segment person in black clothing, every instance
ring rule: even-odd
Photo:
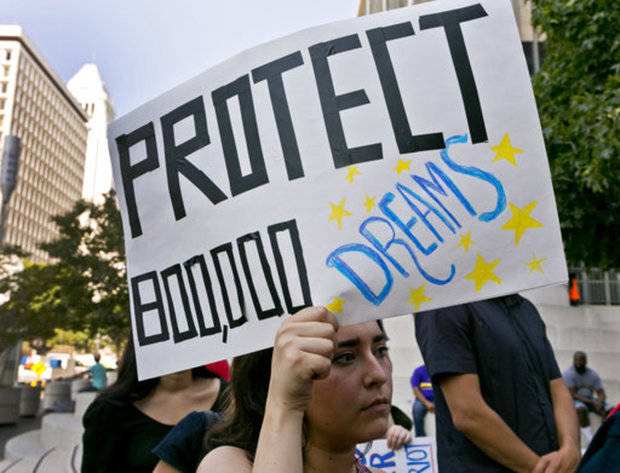
[[[101,392],[84,414],[83,454],[81,473],[116,473],[120,472],[151,473],[159,460],[151,451],[182,418],[192,411],[199,410],[223,411],[227,405],[227,383],[205,368],[201,367],[148,380],[138,381],[133,344],[129,342],[119,366],[119,375],[116,383]]]
[[[545,331],[545,326],[536,309],[529,301],[517,295],[498,298],[415,314],[416,337],[434,386],[440,387],[436,391],[436,414],[439,469],[451,473],[470,472],[483,473],[510,472],[573,472],[579,460],[578,437],[575,412],[570,394],[563,381]]]

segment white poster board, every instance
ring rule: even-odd
[[[531,85],[511,5],[508,0],[440,0],[308,29],[242,53],[188,81],[112,123],[109,129],[112,164],[124,226],[134,339],[140,378],[147,378],[269,347],[282,318],[308,305],[326,305],[346,324],[484,299],[568,280],[548,164]]]
[[[413,439],[411,443],[400,448],[394,451],[388,448],[385,440],[375,440],[368,444],[361,444],[357,446],[355,453],[360,462],[368,467],[374,467],[382,469],[386,473],[438,473],[437,450],[435,437],[418,437]]]

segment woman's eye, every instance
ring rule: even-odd
[[[352,362],[354,359],[354,355],[351,353],[342,353],[337,355],[333,358],[332,363],[340,364],[344,364]]]
[[[385,356],[387,355],[389,351],[389,347],[385,345],[381,346],[380,345],[377,349],[377,355],[380,357]]]

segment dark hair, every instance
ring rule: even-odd
[[[220,446],[231,445],[243,449],[247,454],[249,459],[253,461],[263,420],[270,379],[273,348],[267,349],[237,357],[233,359],[230,387],[232,401],[227,410],[224,419],[209,430],[205,439],[205,449],[209,451]]]
[[[232,366],[232,372],[230,384],[231,402],[225,414],[224,419],[208,431],[204,440],[203,451],[209,451],[221,446],[233,446],[243,449],[253,463],[264,415],[270,380],[273,348],[266,349],[234,358]],[[385,333],[384,327],[381,320],[376,321],[383,333]]]
[[[133,341],[131,335],[122,356],[118,369],[118,374],[116,382],[101,391],[97,397],[97,401],[112,401],[122,403],[133,402],[147,397],[159,382],[159,378],[155,378],[139,381],[137,374],[137,368]],[[192,377],[214,378],[218,376],[202,366],[192,369]]]

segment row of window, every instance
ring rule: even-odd
[[[63,160],[60,165],[67,167],[69,173],[73,174],[73,178],[79,180],[83,171],[84,157],[86,146],[85,140],[78,143],[72,140],[56,126],[48,117],[40,116],[35,112],[30,114],[21,106],[16,104],[12,126],[14,134],[22,138],[23,146],[31,148],[34,154],[38,156],[48,153],[51,158],[62,156]]]

